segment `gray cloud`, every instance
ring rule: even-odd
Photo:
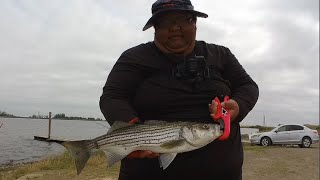
[[[79,116],[102,117],[98,105],[98,99],[102,92],[102,88],[113,65],[123,51],[133,46],[153,39],[153,30],[140,31],[151,14],[151,0],[128,1],[110,1],[98,0],[42,1],[2,0],[0,4],[0,83],[0,110],[19,115],[44,114],[50,111],[57,113],[63,112],[69,115]],[[259,84],[261,95],[255,108],[242,123],[246,124],[261,124],[264,113],[268,123],[272,125],[289,122],[319,124],[319,1],[315,0],[250,1],[242,2],[234,0],[223,1],[213,1],[199,0],[193,2],[195,9],[209,14],[209,18],[205,19],[199,18],[197,39],[226,46],[232,51],[251,76]]]

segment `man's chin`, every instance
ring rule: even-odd
[[[184,54],[185,50],[183,49],[169,49],[170,52],[176,54]]]
[[[167,46],[167,49],[172,52],[175,53],[181,53],[185,52],[188,48],[190,46],[184,45],[169,45],[171,46]]]
[[[170,49],[172,51],[182,51],[186,49],[188,49],[189,46],[185,44],[180,43],[177,43],[173,44],[169,44],[167,47],[167,49]]]

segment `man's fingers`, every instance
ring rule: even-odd
[[[218,104],[218,103],[213,100],[212,100],[211,104],[208,104],[208,106],[209,112],[213,114],[216,113],[217,108]]]
[[[127,157],[130,158],[154,158],[160,155],[157,153],[153,153],[155,152],[150,151],[136,150],[138,151],[134,151],[130,153]]]
[[[153,153],[150,151],[140,151],[140,156],[143,157],[147,157],[151,155]]]
[[[160,155],[157,153],[155,153],[151,151],[141,151],[140,159],[141,158],[154,158],[158,156]]]
[[[140,158],[141,152],[139,151],[134,151],[132,152],[126,156],[129,158]]]
[[[228,109],[233,108],[233,106],[234,106],[232,102],[226,101],[228,102],[223,102],[222,101],[221,106]]]
[[[153,152],[146,157],[151,158],[155,158],[159,156],[159,154],[157,153],[153,153]]]
[[[223,102],[221,103],[222,107],[226,108],[226,110],[227,108],[230,114],[230,117],[231,121],[235,119],[238,116],[239,112],[239,107],[238,103],[234,100],[232,99],[227,100],[229,101]]]

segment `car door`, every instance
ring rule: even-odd
[[[290,125],[289,129],[289,131],[290,129],[289,134],[290,143],[299,143],[302,139],[302,137],[304,132],[304,128],[302,126],[296,125]]]
[[[285,143],[289,141],[290,141],[289,138],[289,126],[287,125],[286,125],[279,127],[272,135],[272,139],[273,143]]]

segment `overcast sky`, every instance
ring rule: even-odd
[[[69,116],[77,116],[103,118],[98,105],[100,95],[110,70],[122,52],[131,47],[153,40],[153,28],[143,32],[142,29],[151,14],[151,6],[154,0],[53,0],[0,0],[0,110],[12,114],[23,116],[28,116],[39,113],[46,115],[50,110],[53,114],[64,113]],[[257,83],[260,89],[260,97],[253,111],[243,120],[242,125],[262,125],[264,113],[267,126],[282,123],[319,124],[319,0],[248,0],[244,1],[232,0],[192,0],[196,10],[207,13],[209,17],[205,19],[199,18],[197,24],[198,30],[196,39],[225,46],[229,48],[244,67],[248,73]]]

